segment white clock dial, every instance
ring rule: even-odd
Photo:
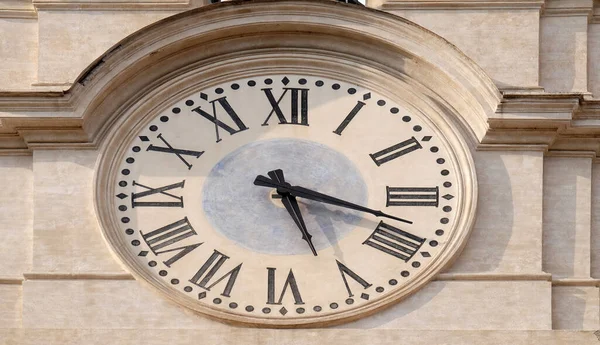
[[[450,258],[443,253],[456,250],[455,238],[461,238],[467,230],[456,225],[466,217],[464,189],[472,180],[464,178],[458,158],[464,151],[455,149],[429,119],[365,87],[321,77],[292,75],[271,75],[234,80],[195,92],[168,106],[139,130],[114,139],[122,141],[105,172],[108,185],[106,196],[108,219],[103,222],[107,240],[136,276],[158,287],[163,293],[190,308],[228,320],[271,325],[298,325],[354,318],[362,312],[371,312],[410,293],[423,280]]]

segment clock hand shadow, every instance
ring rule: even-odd
[[[334,223],[344,222],[358,228],[365,228],[370,232],[377,227],[379,221],[364,219],[356,221],[356,218],[363,218],[360,211],[353,211],[347,212],[338,207],[323,204],[319,202],[307,201],[298,198],[298,203],[303,205],[310,215],[313,215],[320,228],[328,241],[334,250],[334,253],[337,258],[343,261],[344,254],[341,250],[338,243],[340,239],[337,236]]]

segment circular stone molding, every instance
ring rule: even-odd
[[[477,199],[476,176],[470,148],[482,133],[487,112],[497,95],[479,69],[446,42],[416,25],[387,14],[328,1],[254,1],[240,4],[221,4],[168,18],[127,39],[112,53],[104,57],[105,63],[94,73],[85,77],[89,107],[84,113],[90,127],[95,127],[101,150],[95,177],[95,193],[96,209],[104,237],[115,255],[139,281],[147,283],[178,304],[220,320],[260,327],[301,327],[330,325],[364,317],[403,299],[421,288],[457,257],[465,244],[474,222]],[[219,308],[196,304],[171,292],[169,282],[147,273],[148,263],[143,264],[116,235],[123,221],[114,211],[115,172],[122,162],[126,143],[187,95],[199,92],[233,80],[268,75],[318,76],[332,79],[371,90],[422,118],[435,132],[443,134],[444,140],[454,151],[452,159],[458,168],[455,172],[463,182],[459,207],[465,215],[452,225],[463,230],[449,238],[445,252],[431,261],[431,269],[414,281],[377,302],[339,314],[310,318],[273,319],[228,313]],[[393,287],[410,272],[404,271],[387,283]],[[478,94],[472,94],[474,85],[485,85]],[[435,238],[430,238],[427,246],[439,246]],[[332,306],[319,304],[318,308],[337,309]],[[396,43],[390,42],[390,38],[400,37]],[[437,231],[435,236],[444,236],[444,231]],[[422,131],[416,124],[412,131]],[[357,32],[356,24],[364,25]],[[247,307],[236,304],[235,309]]]

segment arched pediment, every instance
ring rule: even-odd
[[[159,107],[159,103],[150,101],[153,95],[160,93],[167,97],[219,82],[243,73],[258,75],[267,71],[276,72],[297,71],[327,75],[362,84],[397,98],[401,97],[418,108],[428,107],[445,116],[449,124],[460,131],[472,148],[479,143],[488,130],[488,117],[494,113],[500,101],[500,93],[489,77],[471,60],[446,40],[411,22],[391,14],[359,6],[321,0],[299,1],[295,0],[263,1],[253,1],[220,3],[191,10],[162,20],[135,33],[118,43],[83,72],[71,88],[63,93],[5,94],[0,106],[11,111],[15,116],[3,118],[6,148],[25,150],[47,147],[98,147],[113,125],[133,107]]]

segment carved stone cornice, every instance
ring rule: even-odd
[[[542,15],[547,17],[554,16],[590,16],[592,13],[594,4],[594,0],[546,0],[546,3],[543,9]]]
[[[266,73],[275,67],[283,71],[303,69],[309,73],[330,74],[375,88],[384,88],[393,94],[401,82],[419,91],[410,97],[426,97],[431,107],[443,110],[472,147],[486,134],[488,116],[494,112],[500,98],[500,93],[489,77],[470,59],[445,40],[411,22],[388,13],[333,1],[311,0],[256,0],[249,2],[227,2],[201,7],[164,19],[137,32],[117,44],[83,72],[72,87],[62,92],[0,92],[0,154],[30,154],[32,150],[62,148],[78,149],[98,147],[116,119],[127,114],[128,109],[145,105],[141,102],[163,86],[197,74],[198,83],[216,83],[219,79],[236,77],[236,73]],[[377,80],[367,76],[380,75]]]
[[[590,19],[590,23],[593,24],[600,24],[600,2],[596,2],[592,15]]]
[[[164,10],[183,11],[193,8],[189,1],[185,1],[176,0],[172,1],[166,0],[154,0],[134,1],[136,0],[106,1],[99,0],[95,1],[75,0],[34,0],[33,4],[36,10],[52,11],[71,10],[78,10],[95,11],[99,10],[108,11],[117,11],[121,10],[136,11]]]
[[[0,18],[21,19],[37,19],[37,13],[31,2],[26,0],[0,0]]]
[[[418,10],[422,9],[431,10],[444,10],[467,9],[475,9],[490,10],[503,9],[507,10],[524,9],[531,9],[540,10],[544,4],[544,0],[493,0],[489,1],[473,0],[436,0],[432,1],[426,0],[407,1],[401,0],[387,0],[389,1],[384,1],[380,7],[383,10]]]
[[[594,157],[600,153],[600,100],[593,100],[587,99],[585,94],[578,93],[566,94],[531,93],[520,93],[504,93],[503,98],[496,112],[489,120],[490,127],[480,145],[479,149],[488,150],[494,149],[501,150],[523,150],[523,147],[532,147],[543,148],[549,155],[560,156]]]

